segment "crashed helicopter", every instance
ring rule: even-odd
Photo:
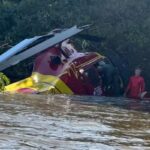
[[[48,34],[43,36],[37,36],[33,38],[27,39],[24,40],[1,55],[0,56],[0,72],[15,65],[26,59],[36,55],[33,66],[33,70],[30,76],[22,80],[10,84],[5,87],[4,92],[15,93],[22,93],[35,94],[39,93],[62,94],[93,95],[100,96],[100,95],[109,96],[116,96],[122,94],[125,84],[125,79],[128,78],[125,74],[127,67],[124,63],[119,63],[115,61],[120,57],[117,56],[111,51],[113,58],[106,57],[96,52],[88,52],[82,53],[77,51],[71,43],[69,39],[83,31],[88,29],[89,25],[80,27],[74,26],[70,28],[61,30],[60,29],[54,30]]]

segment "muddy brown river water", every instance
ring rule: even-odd
[[[50,95],[6,95],[0,94],[0,150],[56,150],[54,149],[61,150],[150,150],[150,101],[141,101],[129,100],[122,98],[89,97],[88,97],[57,95],[54,96]]]

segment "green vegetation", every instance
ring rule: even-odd
[[[132,70],[135,66],[140,65],[144,68],[144,75],[148,81],[150,78],[149,74],[150,62],[150,49],[149,51],[150,43],[150,0],[42,0],[0,0],[0,51],[1,53],[11,46],[24,39],[25,38],[46,33],[55,28],[69,27],[75,24],[82,25],[90,23],[94,24],[93,28],[89,32],[90,34],[102,37],[105,39],[101,44],[97,45],[99,49],[111,49],[116,51],[122,55],[126,57],[126,59],[129,63]],[[16,74],[15,69],[14,70],[14,74]]]
[[[0,72],[0,93],[2,90],[3,92],[6,85],[10,84],[10,81],[7,76]]]

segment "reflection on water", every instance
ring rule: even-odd
[[[32,150],[36,149],[45,150],[49,149],[70,150],[120,150],[124,149],[127,150],[134,149],[138,150],[145,149],[150,150],[150,102],[143,102],[131,100],[125,100],[121,98],[108,98],[92,97],[66,96],[60,95],[62,96],[30,95],[0,95],[0,149],[15,149]]]

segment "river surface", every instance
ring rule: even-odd
[[[54,96],[50,95],[6,95],[0,94],[0,150],[52,150],[101,150],[150,150],[150,101],[141,101],[129,100],[122,98],[89,97],[57,95]]]

